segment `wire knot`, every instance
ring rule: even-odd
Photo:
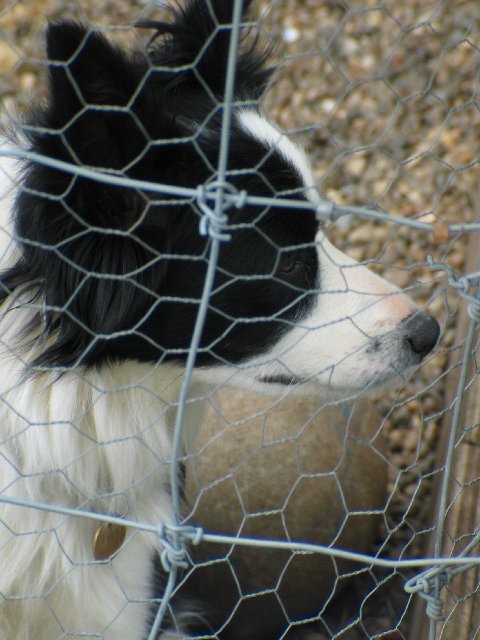
[[[457,289],[463,295],[467,295],[471,285],[469,278],[466,276],[458,276],[449,264],[437,262],[431,255],[427,255],[426,259],[429,267],[435,271],[444,271],[447,276],[447,280],[449,285]]]
[[[437,567],[432,569],[431,568],[415,576],[406,582],[404,588],[407,593],[416,593],[427,602],[426,612],[429,618],[435,621],[441,621],[446,619],[443,613],[443,602],[439,595],[442,589],[450,583],[452,576],[448,568],[441,567]]]
[[[197,194],[196,203],[202,215],[199,228],[200,234],[205,236],[207,235],[220,241],[227,241],[231,239],[231,234],[227,232],[229,231],[228,217],[225,212],[229,208],[233,205],[240,210],[245,204],[247,196],[246,192],[243,190],[239,192],[232,184],[225,181],[214,181],[204,185],[200,185],[197,189]],[[213,208],[209,203],[209,201],[215,201]],[[220,192],[220,202],[217,201],[217,196]],[[228,195],[227,199],[224,195]]]
[[[432,256],[428,254],[427,262],[431,269],[437,271],[445,271],[447,275],[448,284],[458,290],[460,294],[469,302],[467,309],[468,316],[476,323],[480,323],[480,283],[477,287],[477,297],[474,296],[469,293],[475,279],[478,279],[479,273],[472,274],[465,276],[458,276],[449,264],[436,262]]]
[[[425,594],[419,593],[427,601],[426,612],[427,616],[432,620],[437,622],[445,620],[446,618],[443,614],[443,602],[441,598],[437,597],[432,594]]]
[[[468,316],[476,323],[480,323],[480,297],[471,297],[467,309]],[[480,288],[479,291],[480,294]]]
[[[321,202],[318,203],[315,210],[315,215],[317,220],[321,221],[327,221],[336,219],[338,216],[338,211],[336,216],[335,211],[336,207],[334,203],[328,200],[322,198]]]
[[[201,541],[203,536],[203,531],[200,527],[196,527],[185,525],[172,525],[161,523],[158,526],[157,535],[163,548],[160,554],[161,563],[165,571],[169,573],[173,567],[181,569],[188,568],[187,550],[185,544],[187,541],[194,545],[198,545]]]

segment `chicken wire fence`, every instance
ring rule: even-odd
[[[277,37],[281,69],[264,103],[281,126],[305,142],[314,161],[316,182],[324,197],[317,205],[280,197],[262,198],[234,190],[228,183],[228,162],[241,3],[237,0],[232,24],[219,159],[214,182],[191,189],[136,180],[18,150],[0,150],[0,155],[17,156],[98,182],[195,201],[203,216],[199,232],[210,236],[208,269],[177,408],[170,476],[174,516],[173,523],[138,522],[85,510],[2,496],[0,500],[22,509],[39,509],[145,531],[159,538],[166,585],[148,639],[156,638],[175,595],[199,568],[207,573],[199,588],[210,588],[227,611],[220,632],[238,615],[276,617],[283,621],[278,637],[296,633],[306,621],[313,638],[451,638],[474,639],[480,632],[480,622],[474,610],[478,587],[478,456],[478,340],[480,313],[478,237],[480,218],[475,179],[480,145],[478,87],[480,17],[475,2],[316,2],[286,1],[257,3],[260,27]],[[228,210],[248,203],[314,209],[320,221],[330,221],[334,241],[405,288],[443,322],[442,343],[404,387],[376,399],[331,406],[287,397],[277,401],[247,393],[226,392],[220,387],[207,398],[210,412],[199,440],[183,451],[182,428],[190,383],[221,244],[229,241]],[[12,123],[27,101],[24,92],[38,91],[41,60],[37,53],[45,18],[74,14],[98,24],[121,23],[163,10],[154,3],[110,1],[100,8],[86,0],[74,8],[64,1],[8,2],[0,11],[0,88],[5,112]],[[314,509],[321,509],[319,539],[305,543],[294,523]],[[314,465],[308,453],[319,454],[311,439],[311,424],[324,430],[319,449],[330,448],[333,455]],[[308,613],[299,617],[289,611],[291,595],[311,602]],[[418,606],[414,593],[426,601],[426,615]],[[255,570],[267,577],[263,584],[255,580]],[[227,521],[225,534],[213,531]],[[183,487],[179,481],[181,464],[185,475]],[[234,573],[237,561],[245,575]],[[128,38],[123,28],[113,35]],[[229,588],[220,581],[228,574]]]

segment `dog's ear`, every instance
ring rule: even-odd
[[[140,82],[143,71],[122,51],[102,34],[84,25],[67,20],[49,24],[46,36],[49,80],[49,95],[47,107],[44,111],[44,126],[53,132],[58,132],[58,143],[63,142],[63,158],[76,163],[121,170],[137,156],[147,144],[145,136],[127,108]]]
[[[156,29],[156,34],[152,39],[150,53],[153,63],[172,68],[177,76],[175,86],[196,84],[208,89],[216,97],[221,99],[224,93],[227,72],[230,41],[234,16],[234,0],[186,0],[183,5],[172,8],[173,19],[169,22],[141,21],[136,24],[137,27]],[[241,33],[241,42],[236,62],[236,75],[235,90],[236,96],[240,99],[257,101],[267,88],[272,72],[267,63],[270,56],[272,47],[259,37],[259,33],[245,18],[251,0],[244,0]]]
[[[49,63],[50,82],[52,95],[61,97],[64,103],[66,116],[71,115],[68,111],[81,105],[125,106],[130,98],[129,78],[126,74],[128,67],[125,54],[102,34],[85,25],[69,20],[63,20],[48,25],[46,36],[46,50]]]
[[[1,277],[6,291],[30,291],[32,301],[42,300],[45,310],[37,330],[45,333],[46,347],[34,364],[45,366],[69,366],[92,357],[94,353],[111,348],[116,338],[128,341],[151,308],[158,303],[158,294],[165,275],[165,262],[161,258],[168,239],[168,228],[172,207],[159,207],[158,213],[145,195],[136,190],[89,179],[40,163],[27,163],[23,184],[16,198],[15,232],[22,257]],[[49,25],[47,36],[49,94],[45,102],[32,112],[25,128],[33,150],[39,155],[77,165],[113,170],[126,177],[130,175],[126,167],[143,154],[148,143],[144,130],[129,105],[145,69],[144,57],[135,62],[101,34],[77,23],[64,21]]]

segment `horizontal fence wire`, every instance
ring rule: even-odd
[[[370,220],[395,224],[427,232],[433,233],[440,228],[448,234],[455,234],[480,230],[480,222],[458,223],[431,223],[409,218],[405,218],[369,208],[360,206],[353,206],[338,204],[325,200],[317,204],[310,202],[288,198],[250,195],[244,192],[238,193],[224,193],[225,207],[232,206],[240,207],[249,204],[262,207],[271,207],[292,208],[309,211],[314,210],[321,221],[336,221],[340,216],[351,215]],[[217,192],[202,185],[196,189],[134,179],[94,169],[69,163],[30,152],[20,149],[12,149],[4,150],[0,149],[0,157],[20,158],[54,168],[67,173],[99,182],[124,188],[175,196],[189,202],[200,199],[213,200],[217,199]]]
[[[38,509],[69,517],[84,518],[145,531],[159,537],[167,553],[165,563],[169,568],[175,564],[175,552],[168,540],[168,536],[174,537],[179,535],[183,540],[196,545],[203,541],[223,545],[239,545],[263,548],[269,548],[308,553],[317,553],[362,564],[394,569],[430,567],[428,571],[410,581],[407,588],[408,592],[419,592],[416,581],[422,582],[426,574],[430,579],[443,568],[458,567],[465,570],[480,563],[480,557],[460,555],[456,557],[416,558],[396,560],[352,552],[338,548],[300,542],[250,538],[243,536],[232,536],[203,531],[201,528],[187,525],[173,525],[166,523],[144,523],[80,509],[75,509],[16,498],[2,497],[2,502],[27,509]],[[474,550],[480,541],[479,535],[468,546],[468,551]],[[453,569],[449,571],[453,576],[456,572]],[[432,564],[439,569],[431,569]]]

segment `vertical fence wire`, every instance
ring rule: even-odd
[[[448,496],[451,485],[454,458],[459,431],[462,411],[464,393],[466,389],[468,372],[474,360],[474,340],[480,320],[480,286],[478,282],[474,287],[474,295],[468,298],[468,312],[469,320],[463,354],[463,359],[457,388],[455,404],[449,435],[445,462],[442,475],[439,504],[437,512],[437,524],[435,534],[435,539],[434,556],[439,558],[442,554],[448,505]],[[430,640],[436,640],[437,636],[436,632],[438,619],[431,616],[429,630]],[[444,585],[439,574],[435,580],[435,598],[441,602],[441,591]]]
[[[170,484],[175,528],[174,533],[174,545],[177,552],[183,557],[183,548],[185,543],[180,534],[180,481],[179,464],[183,445],[182,437],[184,416],[191,379],[200,342],[215,276],[221,242],[224,238],[219,233],[219,227],[225,217],[224,185],[226,177],[235,76],[241,25],[243,0],[235,0],[230,33],[224,101],[222,105],[222,122],[214,210],[206,213],[207,204],[203,204],[203,215],[209,215],[209,224],[207,228],[202,228],[203,232],[210,235],[210,244],[208,256],[208,266],[191,342],[185,367],[174,428],[172,452],[172,458],[170,466]],[[169,572],[167,586],[147,640],[155,640],[164,617],[177,580],[177,566],[173,565]]]

